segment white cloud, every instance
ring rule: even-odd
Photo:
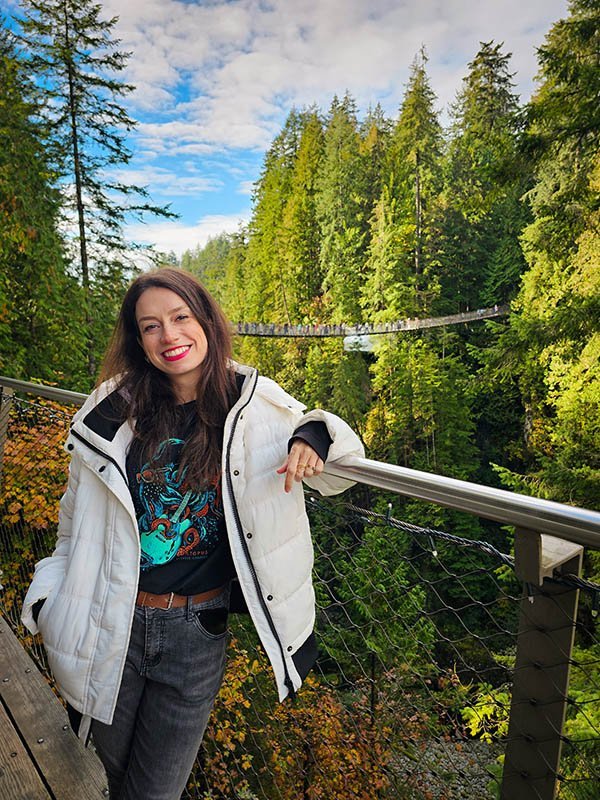
[[[238,185],[237,193],[242,195],[251,196],[253,192],[255,183],[256,182],[249,180],[243,181]]]
[[[568,0],[382,0],[148,0],[103,0],[106,15],[120,16],[114,34],[122,39],[122,49],[133,52],[124,77],[138,88],[130,97],[132,115],[141,120],[131,146],[137,155],[126,180],[148,186],[151,195],[173,197],[175,210],[186,208],[187,219],[203,218],[196,225],[165,221],[140,228],[135,237],[155,242],[159,249],[180,252],[206,240],[208,236],[237,225],[238,216],[205,215],[207,197],[218,210],[230,210],[232,197],[249,194],[257,174],[257,155],[269,146],[291,108],[315,103],[326,111],[334,94],[342,95],[347,89],[356,100],[360,113],[380,101],[388,116],[397,116],[414,58],[424,44],[429,55],[428,72],[445,124],[449,104],[453,101],[481,41],[504,42],[504,52],[514,53],[509,66],[516,74],[516,91],[528,99],[537,69],[536,52],[552,23],[568,13]]]
[[[225,232],[233,233],[249,220],[250,214],[249,210],[237,214],[227,215],[208,215],[202,218],[194,225],[189,225],[176,221],[166,221],[147,224],[136,223],[128,226],[125,233],[130,240],[143,244],[155,246],[156,250],[167,253],[173,251],[180,257],[186,250],[193,249],[197,246],[203,247],[210,238]]]
[[[129,78],[139,87],[134,99],[141,112],[151,108],[165,117],[139,129],[144,146],[156,146],[160,140],[169,142],[169,147],[202,148],[264,148],[279,128],[284,115],[292,104],[300,106],[314,101],[327,106],[333,94],[350,90],[362,108],[382,97],[388,113],[394,113],[400,104],[411,61],[423,44],[428,48],[430,78],[443,108],[452,100],[481,40],[504,41],[506,50],[514,52],[512,64],[524,94],[529,95],[536,70],[535,47],[540,45],[550,24],[566,12],[568,0],[479,0],[416,0],[406,3],[389,0],[286,0],[197,3],[184,3],[177,0],[132,0],[125,6],[116,0],[105,0],[106,9],[120,15],[118,31],[126,47],[134,51]]]
[[[192,164],[183,164],[182,170],[178,172],[155,166],[151,166],[137,169],[132,168],[116,170],[107,175],[112,180],[142,187],[152,185],[152,192],[167,196],[176,196],[197,195],[202,193],[219,191],[222,187],[224,182],[213,176],[200,175]]]

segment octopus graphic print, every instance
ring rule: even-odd
[[[185,481],[186,469],[180,470],[178,466],[178,456],[184,444],[184,439],[172,438],[161,443],[153,459],[143,465],[136,476],[138,501],[143,512],[139,519],[142,570],[165,564],[176,558],[198,559],[207,558],[219,543],[219,523],[223,516],[220,487],[220,481],[204,489],[199,490],[190,488]]]

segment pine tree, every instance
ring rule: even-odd
[[[518,238],[526,219],[525,210],[520,201],[530,179],[527,163],[519,151],[518,135],[521,127],[518,102],[509,68],[510,54],[503,54],[500,44],[485,41],[469,67],[469,72],[452,110],[453,122],[447,163],[446,186],[444,194],[443,256],[440,271],[446,308],[453,311],[504,302],[515,292],[524,263],[518,244]]]
[[[28,66],[45,101],[43,114],[51,131],[52,145],[51,155],[63,182],[63,206],[70,211],[69,222],[77,229],[78,274],[83,286],[89,373],[93,376],[98,355],[104,349],[107,326],[106,314],[101,313],[100,326],[96,325],[98,307],[107,288],[110,295],[121,293],[130,268],[132,244],[124,239],[123,226],[128,216],[142,218],[147,214],[172,216],[167,210],[150,204],[145,189],[124,183],[114,176],[115,169],[129,163],[131,154],[126,145],[126,138],[135,126],[121,102],[134,88],[118,79],[127,62],[127,54],[119,50],[119,41],[111,38],[117,18],[102,19],[102,6],[90,0],[23,0],[24,16],[20,21]],[[96,292],[96,280],[102,284],[102,291]]]
[[[246,321],[291,322],[284,265],[283,230],[283,215],[291,190],[293,173],[304,122],[304,115],[292,108],[281,132],[274,140],[265,157],[263,169],[255,190],[253,215],[249,227],[249,240],[246,255],[247,299],[244,317]]]
[[[56,176],[48,158],[48,138],[46,129],[36,118],[38,107],[35,93],[27,77],[25,66],[19,58],[13,34],[0,22],[0,184],[0,371],[15,377],[65,382],[69,389],[78,386],[81,366],[77,344],[80,300],[77,284],[66,274],[62,240],[58,230],[60,196],[55,186]]]
[[[368,228],[370,220],[387,178],[386,167],[392,129],[392,123],[384,114],[380,104],[376,104],[375,109],[369,108],[366,116],[359,129],[361,139],[360,144],[360,167],[359,171],[360,183],[359,190],[361,202],[361,217],[368,237]]]
[[[407,90],[402,106],[391,149],[398,174],[398,183],[409,180],[413,185],[415,231],[414,254],[414,271],[418,281],[425,271],[426,252],[429,235],[429,226],[428,214],[433,204],[433,199],[440,188],[440,160],[442,141],[442,132],[435,108],[436,97],[430,85],[426,72],[427,57],[423,48],[418,57],[414,60]]]
[[[323,160],[320,179],[317,210],[322,239],[320,256],[330,320],[335,323],[360,321],[360,308],[356,301],[362,281],[363,270],[366,252],[367,226],[360,196],[361,176],[360,138],[354,100],[348,94],[340,101],[336,96],[331,105],[325,131]]]
[[[374,458],[412,468],[449,475],[463,479],[471,477],[477,465],[477,453],[473,439],[475,427],[472,415],[468,373],[457,357],[439,353],[435,342],[430,342],[422,338],[387,338],[378,348],[376,361],[371,368],[374,400],[369,410],[366,426],[365,440]]]
[[[416,287],[417,279],[411,257],[414,251],[415,235],[415,224],[413,210],[405,206],[397,196],[397,191],[392,177],[389,184],[384,186],[372,216],[370,244],[366,264],[366,279],[362,287],[360,301],[368,320],[375,323],[390,322],[403,318],[417,316],[418,305]]]
[[[322,124],[316,110],[310,110],[305,117],[291,179],[290,192],[283,214],[282,225],[282,255],[285,266],[285,280],[287,288],[287,303],[291,322],[320,321],[320,300],[322,293],[323,275],[319,258],[321,239],[317,215],[317,189],[323,149],[323,137]]]
[[[572,0],[569,17],[554,24],[540,50],[540,87],[530,103],[528,142],[535,165],[536,184],[528,195],[535,220],[524,231],[523,240],[528,266],[509,326],[495,354],[498,375],[505,380],[508,373],[516,374],[525,410],[524,427],[526,447],[523,453],[523,474],[502,470],[503,477],[511,486],[555,499],[595,507],[600,501],[600,329],[598,323],[600,316],[600,216],[597,203],[600,190],[600,113],[597,100],[600,89],[600,7],[589,0]]]
[[[187,251],[182,255],[181,264],[182,269],[195,274],[220,304],[224,297],[226,267],[233,244],[234,235],[223,233],[215,237],[211,237],[203,247],[197,247],[192,251]]]
[[[387,153],[385,169],[387,178],[372,215],[367,278],[363,286],[362,306],[379,321],[390,321],[405,316],[414,316],[428,308],[436,290],[430,267],[435,260],[434,209],[440,189],[440,163],[442,132],[435,109],[435,95],[430,86],[425,69],[427,58],[423,50],[413,63],[409,82]]]

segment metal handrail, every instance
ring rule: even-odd
[[[590,510],[554,502],[495,488],[358,457],[349,456],[334,462],[328,462],[325,467],[326,473],[397,493],[540,533],[552,535],[591,548],[600,549],[600,513]]]
[[[5,387],[15,391],[39,396],[59,402],[63,402],[70,405],[82,406],[88,396],[84,393],[70,391],[54,387],[23,381],[2,376],[0,376],[0,387]]]
[[[326,473],[465,512],[478,516],[545,534],[549,534],[594,549],[600,549],[600,513],[590,510],[549,501],[487,486],[357,457],[346,457],[335,462],[327,462],[325,469]],[[57,401],[80,406],[84,401],[87,395],[8,378],[0,377],[0,385],[18,391],[45,397]]]

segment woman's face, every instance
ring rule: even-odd
[[[184,402],[195,398],[195,388],[201,373],[202,364],[206,356],[208,347],[207,340],[203,329],[184,300],[176,293],[166,288],[152,287],[144,291],[137,302],[135,311],[139,334],[139,340],[149,362],[166,374],[175,388],[180,400]]]

